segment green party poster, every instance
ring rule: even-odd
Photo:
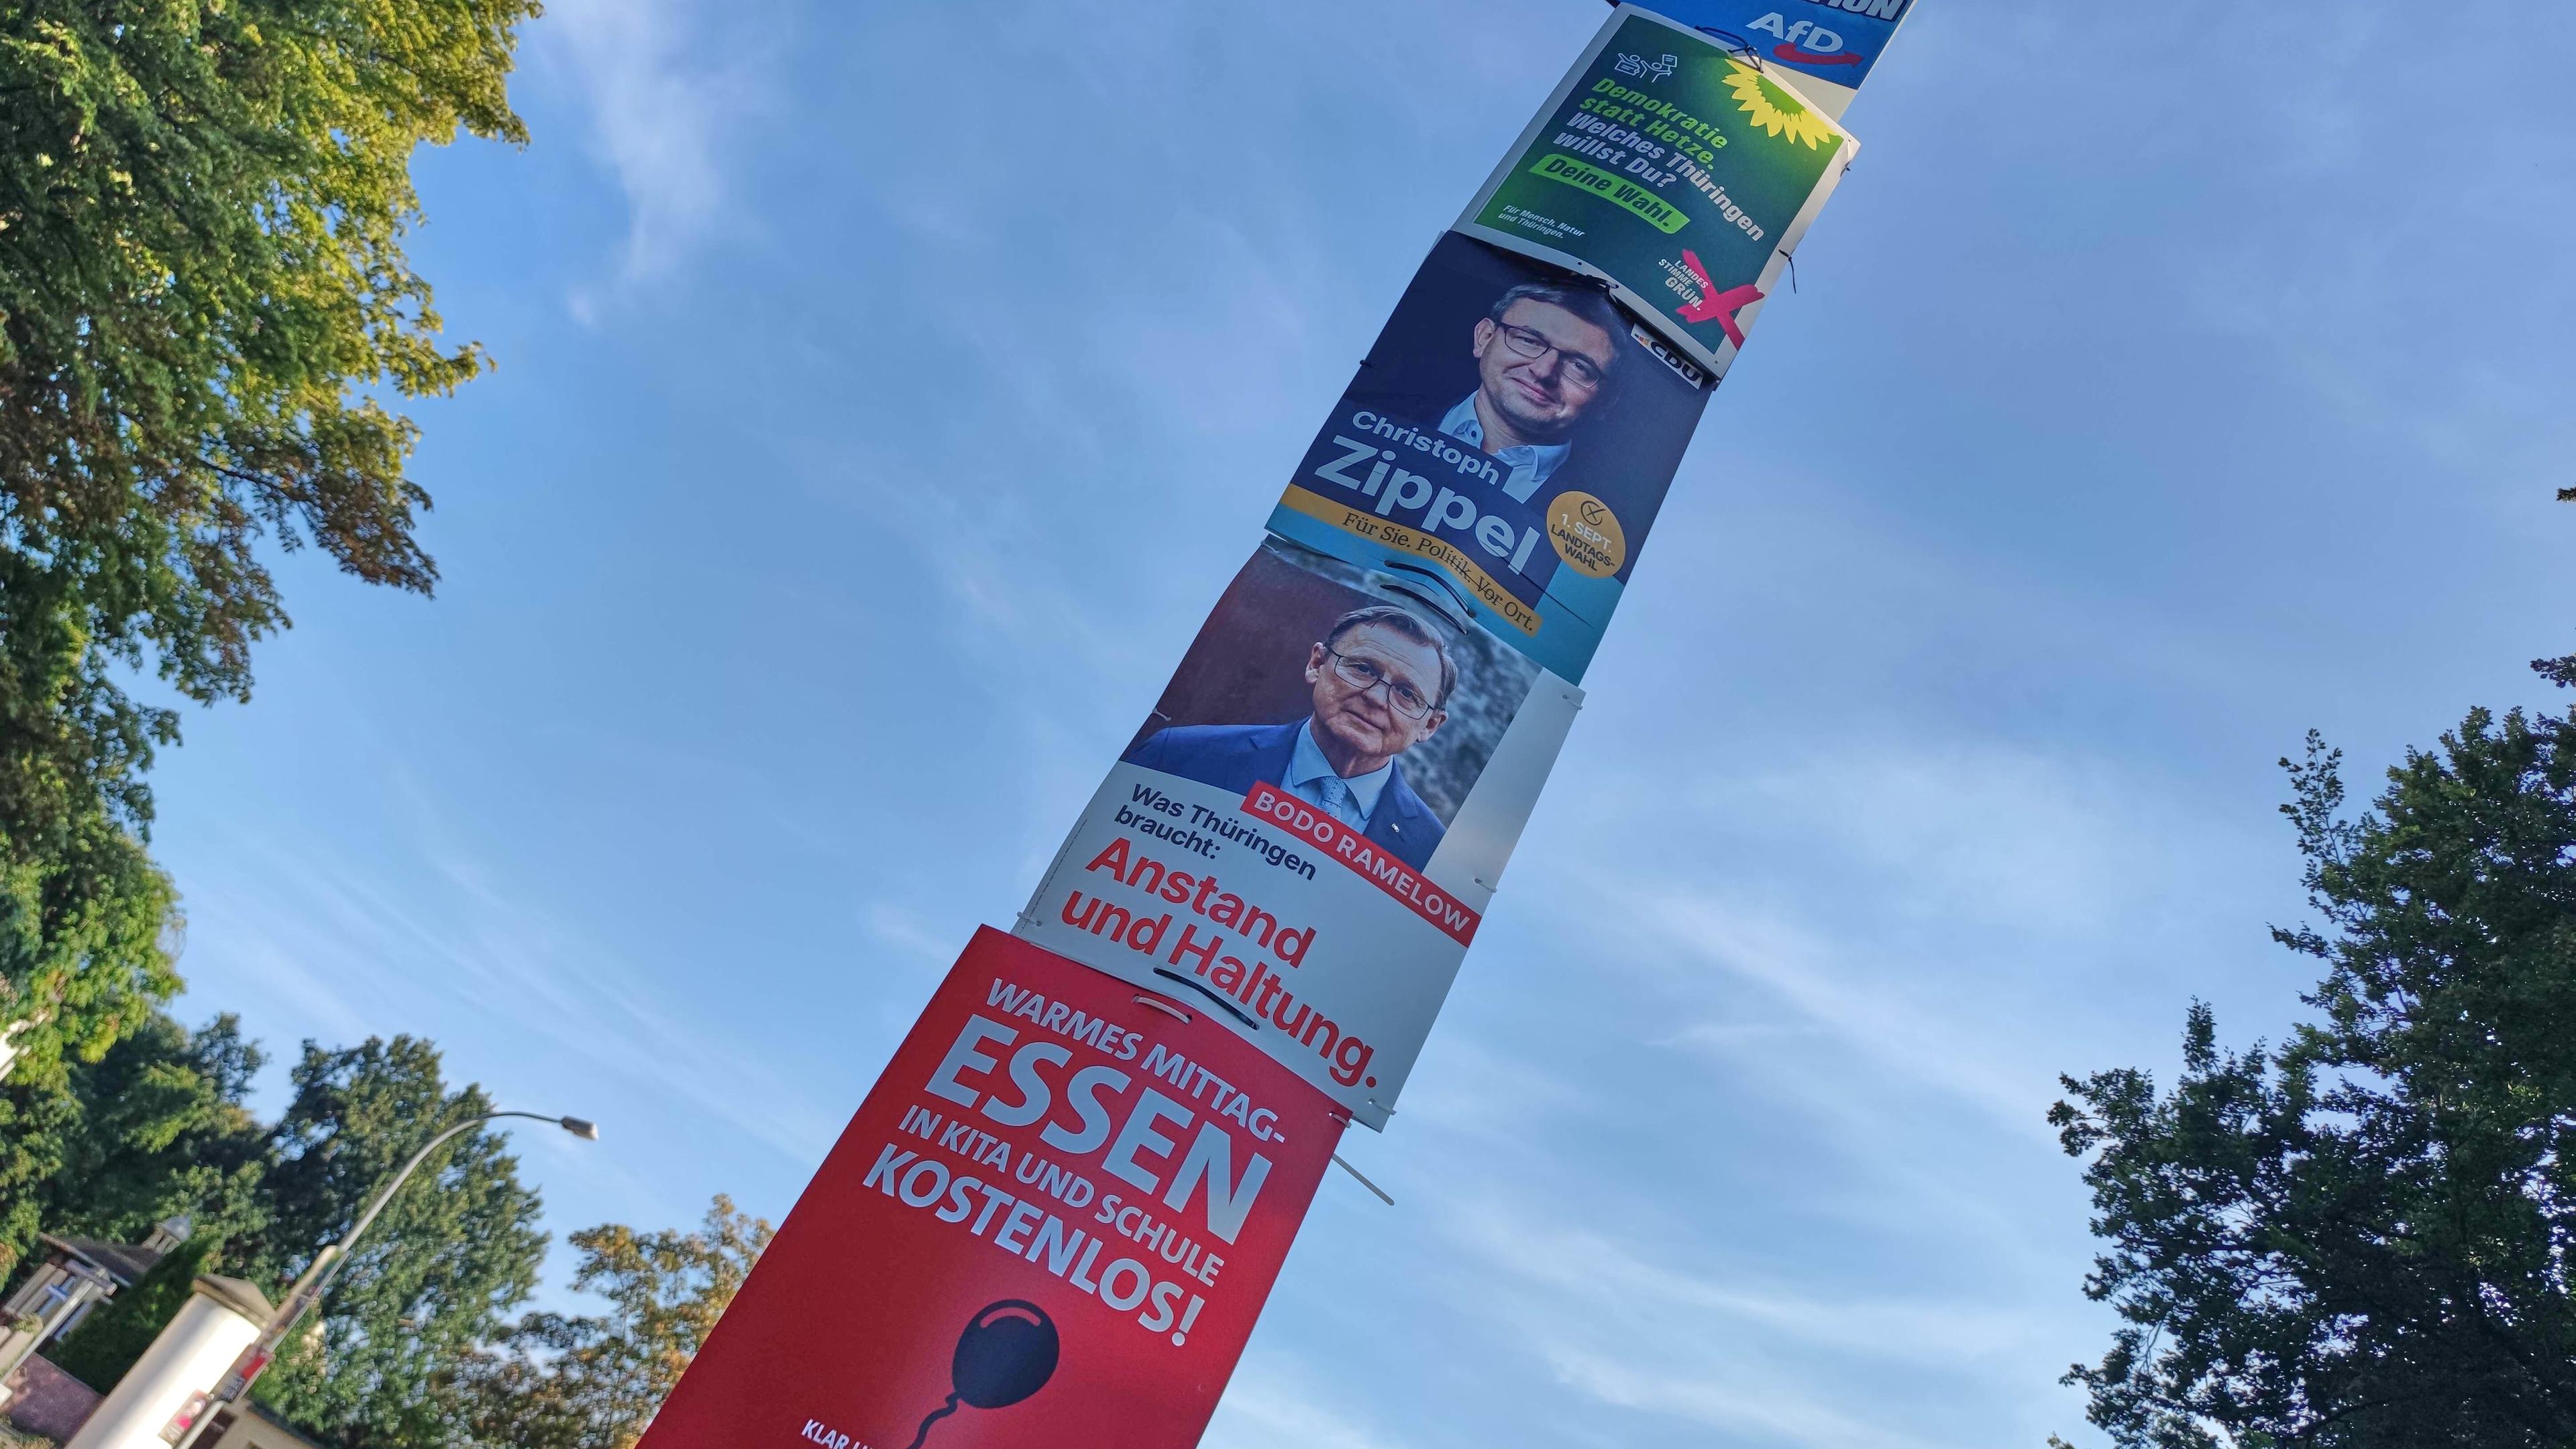
[[[1786,72],[1692,30],[1623,3],[1472,203],[1458,228],[1486,241],[1600,278],[1696,361],[1722,376],[1795,247],[1857,150],[1857,140],[1792,88]]]

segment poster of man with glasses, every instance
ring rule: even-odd
[[[1434,248],[1301,464],[1271,521],[1272,531],[1351,562],[1435,573],[1459,609],[1564,678],[1580,679],[1706,402],[1705,377],[1620,309],[1600,284],[1453,233]]]
[[[1274,540],[1259,549],[1220,598],[1122,760],[1241,796],[1266,783],[1316,808],[1416,871],[1425,870],[1542,672],[1512,649],[1459,619],[1440,592],[1407,575],[1363,570]]]
[[[1383,1124],[1579,707],[1581,692],[1463,617],[1448,592],[1422,571],[1362,568],[1274,537],[1264,541],[1225,589],[1013,928],[1022,938],[1219,1016],[1371,1125]]]
[[[1265,782],[1315,805],[1416,870],[1424,868],[1446,828],[1408,781],[1399,762],[1406,752],[1434,737],[1449,718],[1446,707],[1456,688],[1459,669],[1439,629],[1414,610],[1395,604],[1365,604],[1334,617],[1304,651],[1302,675],[1308,708],[1303,718],[1275,723],[1179,725],[1156,730],[1127,753],[1127,761],[1242,794]]]
[[[1440,431],[1503,461],[1510,469],[1502,490],[1525,502],[1571,455],[1573,434],[1596,403],[1606,405],[1620,355],[1621,319],[1602,293],[1577,284],[1521,283],[1505,291],[1473,329],[1471,354],[1478,364],[1478,387],[1441,416]]]

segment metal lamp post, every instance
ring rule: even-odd
[[[352,1246],[365,1233],[398,1190],[435,1150],[463,1132],[499,1118],[521,1118],[550,1122],[585,1140],[598,1141],[598,1127],[586,1119],[502,1110],[467,1119],[445,1129],[420,1148],[367,1205],[350,1229],[338,1240],[321,1250],[279,1303],[253,1343],[242,1352],[174,1441],[175,1449],[192,1449],[219,1409],[242,1398],[301,1319],[319,1302],[347,1260]]]

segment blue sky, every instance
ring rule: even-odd
[[[1207,1442],[1225,1449],[1616,1445],[1867,1449],[2094,1442],[2057,1374],[2101,1349],[2080,1185],[2041,1121],[2060,1071],[2170,1062],[2187,1001],[2210,999],[2231,1042],[2280,1034],[2305,975],[2263,931],[2301,909],[2276,760],[2315,725],[2352,753],[2359,782],[2478,703],[2542,702],[2521,661],[2569,648],[2571,356],[2575,10],[2539,5],[1925,0],[1848,117],[1865,148],[1710,411],[1587,686],[1591,699],[1391,1131],[1348,1146],[1398,1206],[1329,1180]],[[508,1105],[597,1116],[604,1141],[519,1134],[554,1227],[691,1222],[714,1191],[779,1216],[973,925],[1006,922],[1200,620],[1406,278],[1604,15],[1593,0],[1317,0],[1291,5],[551,0],[514,90],[535,144],[426,152],[415,257],[498,370],[421,416],[439,599],[375,595],[300,558],[283,569],[299,627],[264,647],[255,702],[197,715],[160,769],[158,850],[187,893],[186,1018],[234,1008],[272,1048],[416,1032]]]

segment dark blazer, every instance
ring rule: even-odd
[[[1265,782],[1285,789],[1284,775],[1293,755],[1297,733],[1306,720],[1277,725],[1206,725],[1166,728],[1146,738],[1125,756],[1127,762],[1170,773],[1220,789],[1248,794],[1256,783]],[[1416,870],[1423,868],[1445,834],[1445,827],[1411,788],[1397,762],[1370,815],[1364,837]]]

